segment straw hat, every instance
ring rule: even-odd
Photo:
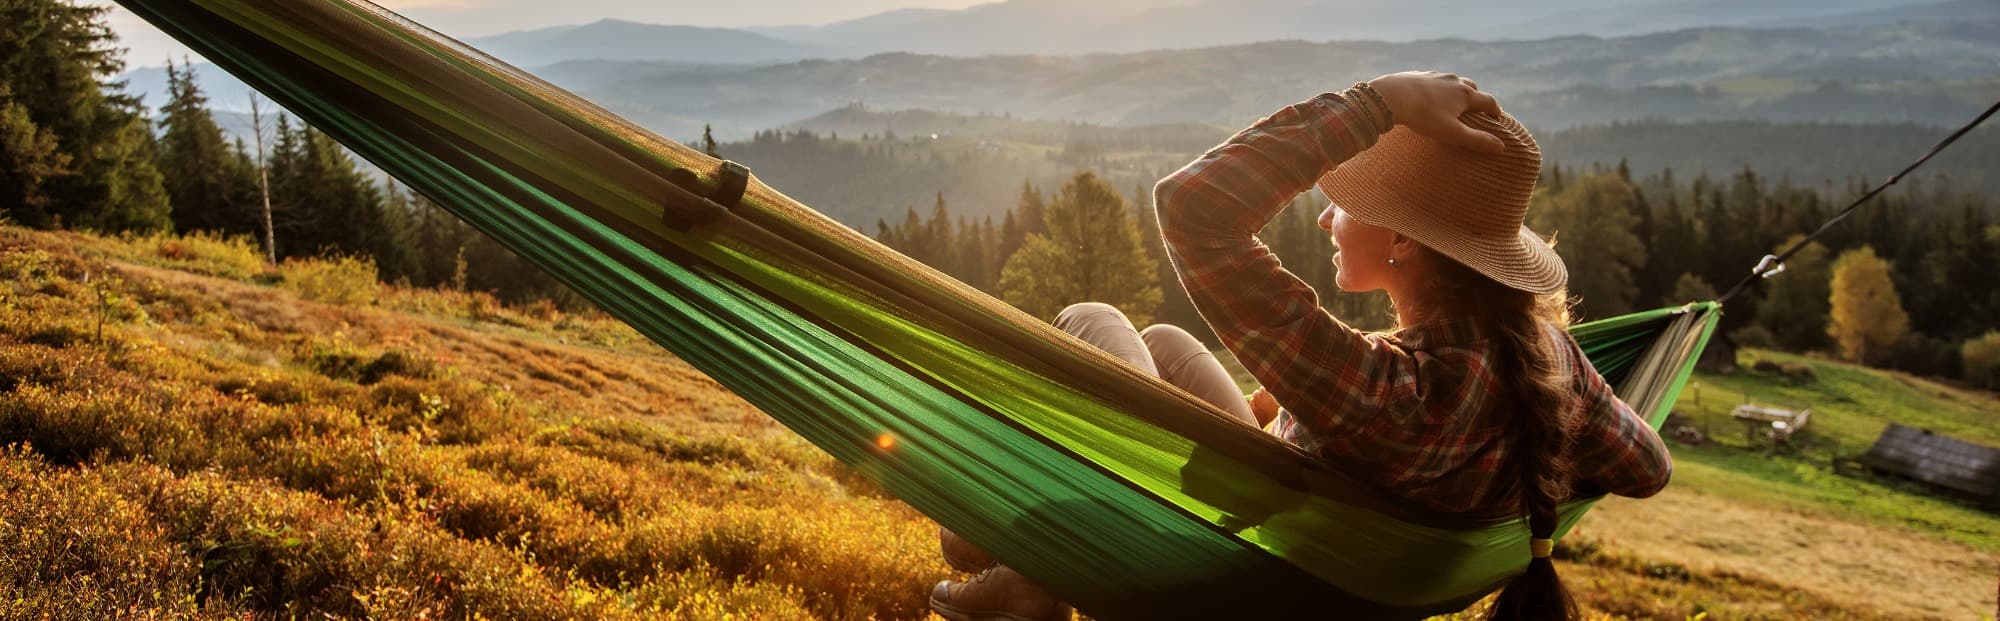
[[[1516,118],[1503,114],[1497,118],[1484,113],[1468,113],[1459,119],[1473,128],[1496,135],[1506,144],[1505,154],[1485,154],[1450,146],[1399,126],[1381,136],[1376,144],[1324,175],[1317,184],[1327,197],[1357,221],[1394,230],[1511,288],[1538,294],[1554,292],[1566,286],[1567,270],[1551,244],[1523,225],[1541,162],[1539,146]]]

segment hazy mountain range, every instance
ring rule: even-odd
[[[608,73],[599,61],[574,61],[540,69],[541,75],[674,138],[692,137],[707,123],[727,137],[781,125],[855,102],[888,109],[910,108],[1121,125],[1200,121],[1238,128],[1280,106],[1384,73],[1413,68],[1440,68],[1472,76],[1529,124],[1550,128],[1632,119],[1958,122],[2000,95],[2000,22],[1922,23],[1807,29],[1705,28],[1609,39],[1579,36],[1528,41],[1272,42],[1203,49],[1060,57],[1030,56],[951,57],[890,53],[853,60],[813,60],[762,66],[684,68],[627,63]]]
[[[674,139],[690,139],[711,124],[722,139],[742,137],[861,101],[878,109],[923,109],[1117,125],[1198,122],[1237,127],[1282,105],[1382,73],[1411,68],[1441,68],[1475,77],[1517,115],[1537,127],[1552,128],[1635,119],[1820,121],[1956,123],[2000,96],[2000,20],[1900,22],[1808,28],[1703,28],[1612,38],[1576,36],[1525,41],[1428,40],[1411,42],[1269,42],[1203,49],[1091,55],[953,57],[896,53],[854,59],[730,65],[656,61],[575,60],[537,68],[536,73]],[[236,110],[247,108],[247,91],[212,66],[196,67],[215,107]],[[163,71],[143,70],[126,75],[134,92],[163,93]]]
[[[817,58],[854,58],[889,52],[966,56],[1005,54],[1066,55],[1194,48],[1282,40],[1324,41],[1337,40],[1406,41],[1441,38],[1482,40],[1533,39],[1572,35],[1619,36],[1697,27],[1744,26],[1846,25],[1914,20],[1954,21],[2000,17],[2000,4],[1989,0],[1687,0],[1541,0],[1533,3],[1478,0],[1095,0],[1008,0],[956,10],[901,10],[833,24],[731,30],[643,24],[610,20],[478,38],[468,42],[521,67],[573,60],[662,60],[710,63],[756,63]]]

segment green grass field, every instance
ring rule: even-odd
[[[107,238],[0,228],[0,619],[208,618],[765,619],[923,619],[928,585],[952,575],[935,553],[935,525],[623,325],[592,313],[501,306],[485,294],[377,286],[364,265],[313,261],[267,270],[247,242],[198,237]],[[1814,359],[1748,352],[1812,366],[1819,379],[1807,384],[1753,372],[1701,377],[1701,397],[1682,408],[1715,439],[1703,447],[1677,446],[1676,482],[1659,498],[1605,501],[1561,547],[1562,570],[1594,618],[1974,618],[1993,614],[2000,518],[1900,483],[1835,475],[1832,457],[1860,452],[1890,419],[2000,445],[1994,396]],[[1750,447],[1726,413],[1747,394],[1761,403],[1813,406],[1820,416],[1791,451]]]
[[[1992,394],[1958,388],[1904,375],[1779,352],[1750,350],[1738,355],[1742,370],[1728,375],[1699,373],[1698,388],[1684,395],[1678,410],[1688,415],[1696,426],[1708,429],[1711,445],[1676,449],[1677,463],[1703,467],[1677,469],[1677,483],[1748,502],[1781,508],[1816,512],[1934,535],[1989,552],[2000,552],[2000,518],[1968,504],[1935,496],[1910,482],[1836,474],[1834,461],[1863,454],[1891,421],[1991,446],[2000,446],[2000,403]],[[1808,426],[1793,437],[1792,446],[1773,449],[1767,441],[1749,438],[1740,422],[1730,418],[1729,411],[1744,401],[1795,409],[1810,407],[1814,413]],[[1802,382],[1748,369],[1756,359],[1805,364],[1814,371],[1815,381]]]

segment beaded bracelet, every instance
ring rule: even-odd
[[[1388,106],[1385,99],[1366,81],[1354,83],[1352,89],[1361,92],[1372,102],[1374,108],[1380,111],[1380,118],[1386,129],[1394,126],[1392,109]]]

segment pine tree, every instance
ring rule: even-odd
[[[1629,312],[1638,292],[1634,279],[1636,273],[1646,262],[1646,249],[1642,241],[1631,232],[1637,221],[1632,212],[1632,203],[1637,200],[1635,188],[1614,173],[1596,173],[1570,179],[1564,189],[1536,194],[1530,210],[1531,227],[1540,232],[1557,236],[1556,250],[1566,264],[1578,268],[1570,270],[1569,291],[1580,299],[1578,306],[1584,317],[1605,318]]]
[[[1849,361],[1866,363],[1880,358],[1909,331],[1909,318],[1902,306],[1890,274],[1890,264],[1877,256],[1872,247],[1865,246],[1841,254],[1834,264],[1831,284],[1829,333],[1839,344],[1842,356]]]
[[[998,232],[989,214],[982,221],[977,230],[977,262],[976,280],[972,281],[979,289],[989,292],[993,291],[1000,272],[1002,258],[998,256],[999,242]]]
[[[942,193],[936,194],[930,217],[925,223],[924,237],[929,243],[931,255],[924,261],[933,267],[956,277],[961,273],[958,257],[959,248],[956,243],[955,229]]]
[[[1923,286],[1914,291],[1910,305],[1913,323],[1926,326],[1926,332],[1953,339],[1971,338],[2000,324],[2000,287],[1996,287],[1992,273],[2000,263],[2000,246],[1987,238],[1988,219],[1984,212],[1969,202],[1961,205],[1955,218],[1941,218],[1929,228],[1930,242],[1923,244],[1927,248],[1920,265]]]
[[[1041,192],[1031,184],[1024,180],[1021,195],[1016,208],[1023,238],[1029,235],[1042,234],[1048,233],[1048,225],[1045,218],[1045,213],[1046,206]]]
[[[1697,272],[1701,269],[1698,254],[1690,250],[1698,247],[1696,227],[1683,211],[1678,193],[1670,190],[1663,206],[1654,219],[1646,245],[1649,250],[1646,265],[1639,270],[1641,296],[1642,302],[1669,298],[1676,278],[1680,275]],[[1684,303],[1689,300],[1681,300],[1673,303]]]
[[[712,133],[712,125],[705,124],[702,136],[700,142],[703,152],[711,157],[719,158],[718,145]]]
[[[164,185],[173,209],[172,218],[178,230],[206,230],[233,233],[253,233],[259,228],[246,200],[255,193],[252,165],[240,147],[232,149],[219,125],[215,122],[189,64],[177,67],[171,63],[167,64],[169,99],[162,109],[157,168],[164,174]]]
[[[342,146],[331,137],[306,125],[293,125],[281,115],[270,165],[275,234],[286,241],[281,256],[310,256],[333,253],[371,256],[385,279],[421,277],[419,263],[407,239],[411,218],[410,209],[389,209],[382,191],[364,176]]]
[[[1776,345],[1793,350],[1819,349],[1827,344],[1831,276],[1827,249],[1815,241],[1807,245],[1785,262],[1785,271],[1764,281],[1765,297],[1757,310],[1756,323],[1770,332]],[[1804,238],[1803,234],[1797,234],[1773,250],[1774,254]]]
[[[893,249],[900,249],[900,244],[896,229],[888,224],[885,219],[878,218],[876,225],[876,238],[880,243]]]
[[[998,261],[1003,264],[1020,246],[1025,240],[1025,236],[1017,220],[1014,209],[1009,208],[1004,214],[1003,222],[999,230],[997,239],[996,254]]]
[[[929,230],[922,218],[912,207],[906,207],[905,219],[897,228],[896,238],[900,243],[897,249],[910,258],[926,265],[932,265],[934,260],[933,241],[928,234]]]
[[[1080,172],[1064,185],[1043,213],[1049,233],[1030,235],[1020,250],[1003,267],[998,288],[1003,298],[1030,313],[1049,321],[1068,304],[1089,301],[1103,302],[1121,308],[1136,324],[1149,324],[1162,299],[1154,265],[1145,254],[1137,228],[1118,192],[1092,173]]]
[[[53,179],[72,174],[69,155],[60,152],[55,134],[38,126],[30,119],[26,109],[12,102],[6,85],[0,85],[0,204],[12,206],[9,211],[0,211],[0,215],[10,215],[32,221],[46,217],[52,200],[47,187]]]
[[[11,90],[10,104],[19,107],[36,131],[13,130],[20,135],[53,136],[57,154],[67,158],[67,174],[41,174],[35,192],[41,207],[7,205],[5,215],[22,224],[41,227],[64,225],[107,231],[160,230],[170,226],[168,201],[152,159],[152,135],[135,99],[99,81],[119,73],[124,66],[104,18],[109,8],[49,0],[11,0],[0,5],[0,60],[0,84]],[[7,152],[28,152],[35,147],[8,145]],[[43,165],[55,161],[43,156]]]

